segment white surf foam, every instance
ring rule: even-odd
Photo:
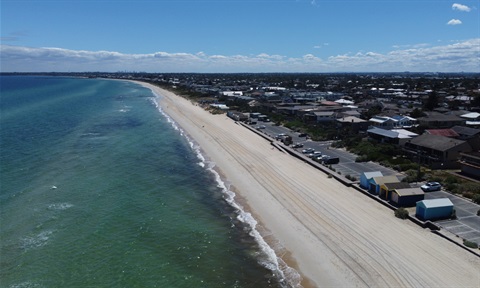
[[[152,99],[160,113],[164,116],[174,129],[178,131],[180,135],[186,138],[191,148],[196,154],[199,161],[198,165],[205,168],[214,175],[217,185],[222,191],[226,202],[236,210],[237,214],[237,219],[248,226],[250,231],[249,235],[253,237],[258,244],[263,257],[259,257],[257,258],[260,264],[273,272],[276,277],[287,287],[300,287],[301,276],[296,270],[290,267],[280,258],[276,254],[274,250],[263,238],[256,228],[257,222],[251,214],[244,211],[243,207],[235,201],[235,193],[229,189],[226,184],[221,178],[218,172],[214,170],[215,163],[211,161],[207,161],[201,152],[200,146],[195,143],[177,124],[170,116],[166,114],[158,103],[158,99],[158,95],[154,93],[157,97]]]
[[[28,250],[41,247],[46,245],[47,244],[51,234],[54,232],[50,230],[46,230],[48,231],[43,231],[36,235],[32,236],[28,236],[21,239],[20,244],[21,248],[27,250]]]
[[[65,210],[69,208],[73,207],[73,204],[67,203],[53,203],[48,205],[48,209],[53,210]]]
[[[42,285],[28,281],[20,283],[16,284],[13,284],[8,287],[12,288],[38,288],[43,287]]]

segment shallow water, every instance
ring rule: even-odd
[[[283,286],[270,268],[276,262],[268,256],[249,226],[238,219],[249,215],[240,214],[230,192],[212,170],[213,164],[205,160],[194,145],[159,109],[150,90],[129,82],[95,79],[13,76],[1,76],[0,119],[0,202],[1,236],[0,279],[2,287],[259,287],[276,287]]]

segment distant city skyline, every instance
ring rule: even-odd
[[[137,1],[23,0],[1,0],[1,25],[0,72],[76,72],[97,71],[112,72],[123,71],[156,72],[400,72],[480,72],[480,17],[478,1],[385,0],[355,1],[343,0],[329,1],[311,0],[307,1],[295,0],[286,1],[268,0],[180,1],[144,0]]]

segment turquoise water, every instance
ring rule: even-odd
[[[94,79],[22,76],[1,76],[0,119],[0,281],[1,287],[277,287],[284,286],[276,276],[275,265],[249,227],[239,220],[240,213],[230,202],[231,198],[215,174],[210,172],[211,165],[202,158],[195,146],[159,110],[150,90],[129,82]]]

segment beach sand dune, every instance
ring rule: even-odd
[[[223,115],[213,115],[185,99],[150,84],[140,83],[161,96],[160,103],[164,111],[200,146],[207,157],[216,164],[221,173],[232,186],[262,227],[261,231],[272,242],[276,242],[289,252],[301,274],[309,280],[302,283],[309,286],[326,287],[480,287],[480,258],[473,255],[442,238],[409,222],[395,218],[392,211],[353,189],[347,187],[310,166],[272,147],[270,143]]]

